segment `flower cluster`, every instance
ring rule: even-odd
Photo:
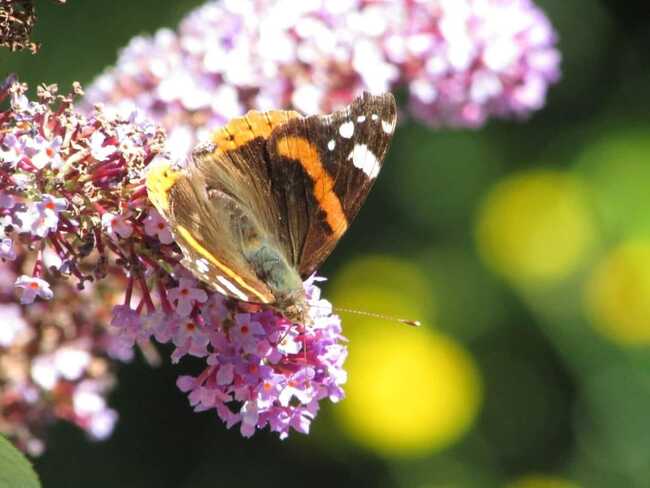
[[[342,367],[347,353],[343,345],[339,318],[331,314],[331,305],[320,297],[320,292],[311,279],[305,283],[309,303],[312,305],[311,322],[309,326],[293,324],[269,310],[237,311],[228,306],[219,295],[214,295],[200,308],[200,312],[189,319],[168,323],[156,332],[172,339],[177,348],[174,354],[189,352],[194,355],[207,356],[207,367],[198,377],[182,376],[178,381],[179,388],[189,392],[190,401],[197,411],[214,409],[228,427],[239,422],[241,434],[247,438],[265,425],[285,439],[291,429],[308,434],[311,421],[317,413],[320,400],[327,398],[335,402],[343,398],[342,386],[348,377]]]
[[[31,101],[25,96],[26,86],[11,78],[0,86],[0,101],[9,101],[10,108],[0,114],[0,258],[3,263],[0,269],[0,431],[11,436],[20,448],[37,455],[44,447],[42,436],[47,425],[55,419],[65,419],[83,428],[94,438],[103,439],[111,433],[118,414],[108,407],[105,396],[115,383],[108,354],[119,348],[119,337],[105,326],[110,319],[110,306],[121,294],[120,269],[109,261],[105,251],[112,246],[102,235],[100,214],[122,202],[123,187],[115,187],[114,182],[128,179],[128,167],[142,166],[159,151],[163,138],[155,127],[130,120],[106,120],[100,112],[88,119],[73,111],[73,98],[82,92],[77,84],[71,94],[59,95],[56,86],[39,86],[37,101]],[[115,279],[100,283],[99,279],[111,274]]]
[[[69,421],[84,429],[93,439],[104,439],[110,434],[117,419],[117,412],[108,407],[105,396],[114,387],[115,379],[106,352],[117,339],[106,327],[107,313],[102,300],[110,298],[105,289],[95,288],[92,293],[82,293],[68,280],[58,280],[50,287],[48,282],[35,278],[33,289],[26,275],[16,278],[29,263],[24,254],[20,254],[0,270],[0,432],[11,437],[19,448],[33,455],[39,455],[44,448],[44,437],[47,426],[57,419]],[[24,301],[34,300],[34,295],[42,297],[27,306],[17,304],[13,292],[13,281],[22,288]]]
[[[311,280],[305,284],[314,311],[310,325],[293,325],[275,311],[226,299],[195,281],[180,264],[182,256],[166,223],[148,202],[144,179],[149,163],[168,156],[163,152],[165,140],[161,130],[133,112],[124,117],[109,116],[99,108],[90,116],[81,115],[73,106],[73,96],[82,92],[76,85],[74,94],[59,96],[56,86],[40,86],[37,101],[27,99],[26,86],[9,79],[0,89],[0,101],[9,98],[10,109],[0,113],[0,257],[5,264],[0,268],[0,312],[6,318],[0,322],[0,392],[2,403],[0,430],[11,434],[25,448],[37,452],[39,428],[55,417],[71,420],[99,439],[109,434],[117,414],[107,407],[104,395],[113,383],[107,358],[130,360],[136,346],[149,358],[157,357],[151,339],[175,345],[171,360],[175,362],[188,355],[206,359],[206,370],[196,378],[182,377],[178,384],[198,411],[214,407],[228,426],[240,422],[243,436],[267,425],[285,438],[291,428],[306,433],[322,399],[340,400],[345,376],[342,366],[346,353],[338,319]]]
[[[555,34],[546,16],[529,0],[410,0],[386,1],[353,0],[341,2],[274,0],[226,0],[208,3],[188,15],[175,32],[164,28],[151,37],[135,37],[120,55],[116,66],[100,76],[88,90],[87,106],[99,102],[127,112],[137,106],[169,131],[171,150],[182,155],[198,140],[230,118],[253,108],[264,109],[292,107],[306,113],[327,112],[350,102],[363,89],[375,92],[405,89],[409,97],[408,108],[414,116],[429,123],[478,128],[491,116],[523,116],[543,106],[548,85],[559,77],[559,54],[555,48]]]

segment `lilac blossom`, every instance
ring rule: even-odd
[[[129,360],[135,341],[125,344],[118,328],[106,327],[110,309],[124,292],[126,255],[109,260],[107,253],[121,252],[111,237],[129,238],[127,228],[135,228],[132,209],[146,207],[146,192],[136,185],[123,201],[127,192],[117,183],[130,181],[128,165],[140,169],[161,152],[163,140],[162,133],[148,122],[107,118],[99,111],[87,117],[75,111],[71,101],[82,92],[76,84],[71,94],[60,95],[55,86],[40,86],[37,100],[30,100],[26,94],[27,87],[12,78],[0,85],[0,100],[9,99],[9,109],[0,113],[0,254],[4,261],[0,267],[0,282],[4,291],[0,296],[0,424],[3,432],[21,448],[36,456],[45,448],[43,437],[46,425],[56,419],[66,420],[85,430],[94,439],[109,436],[118,414],[108,406],[105,397],[114,384],[109,356]],[[109,157],[99,165],[92,153],[92,134],[102,133],[102,146]],[[116,215],[121,221],[103,226],[104,214]],[[142,332],[132,327],[136,341]],[[116,267],[114,260],[120,258],[122,267]],[[107,277],[100,288],[95,283]]]
[[[174,240],[168,225],[160,215],[156,209],[151,209],[148,214],[144,222],[144,230],[147,235],[155,237],[163,244],[169,244]]]
[[[291,0],[245,0],[237,1],[210,1],[190,13],[175,32],[164,28],[150,37],[136,37],[121,51],[116,65],[97,78],[88,91],[86,105],[101,103],[120,113],[131,113],[136,107],[165,127],[169,134],[169,147],[173,154],[183,158],[196,141],[206,139],[211,131],[249,109],[294,108],[305,113],[327,112],[347,104],[363,90],[378,92],[405,89],[408,95],[407,110],[415,117],[431,125],[479,127],[491,117],[524,117],[543,106],[547,89],[559,76],[559,55],[554,31],[544,13],[530,0],[485,0],[397,1],[295,2]]]
[[[207,295],[205,291],[199,287],[196,286],[196,281],[190,278],[180,278],[178,286],[169,290],[168,296],[171,301],[176,304],[175,312],[182,317],[188,317],[191,313],[195,304],[207,302]]]
[[[131,216],[130,212],[123,214],[115,214],[107,212],[102,215],[101,219],[104,230],[111,239],[126,238],[130,237],[133,231],[133,226],[128,220]]]
[[[16,252],[15,251],[13,242],[10,238],[6,237],[0,237],[0,259],[5,260],[11,261],[15,260],[16,256]],[[0,234],[2,234],[1,230]]]
[[[52,299],[53,293],[48,282],[42,279],[35,277],[31,277],[26,275],[22,275],[15,281],[15,287],[21,290],[20,303],[23,304],[32,304],[37,296],[45,300]]]
[[[338,317],[322,312],[325,301],[321,299],[312,279],[305,283],[307,293],[312,296],[313,325],[292,324],[275,312],[269,310],[241,313],[224,308],[223,312],[231,325],[223,331],[218,330],[210,336],[208,367],[197,377],[182,376],[177,383],[180,389],[189,392],[190,402],[197,411],[215,409],[220,418],[228,425],[240,424],[241,434],[248,437],[258,429],[267,426],[283,438],[287,437],[291,429],[304,433],[308,432],[310,423],[317,412],[319,401],[327,397],[334,402],[343,398],[342,384],[347,380],[341,368],[346,355]]]
[[[90,136],[89,143],[91,155],[95,160],[100,161],[105,161],[108,157],[116,152],[117,147],[111,144],[105,145],[106,137],[105,135],[98,131],[96,131]]]

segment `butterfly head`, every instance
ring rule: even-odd
[[[305,294],[304,289],[300,288],[283,296],[280,296],[274,306],[282,315],[293,323],[307,325],[311,325],[311,318],[309,314],[310,305],[308,303]]]

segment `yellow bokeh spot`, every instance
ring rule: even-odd
[[[507,485],[507,488],[580,488],[580,486],[568,480],[556,477],[541,475],[530,475],[521,478]]]
[[[469,353],[451,338],[432,331],[426,326],[416,328],[366,317],[355,317],[351,315],[344,319],[344,333],[350,339],[349,356],[345,365],[349,378],[346,387],[346,399],[336,407],[337,420],[349,436],[357,442],[385,456],[420,456],[446,447],[458,439],[471,427],[481,404],[482,392],[479,374]],[[416,266],[406,262],[384,257],[370,257],[353,263],[342,271],[334,281],[333,303],[343,302],[364,310],[379,310],[383,312],[421,318],[429,311],[432,291]]]
[[[623,344],[650,344],[650,240],[639,240],[625,243],[611,251],[595,268],[587,284],[585,292],[585,301],[588,312],[596,329],[608,338]]]
[[[497,272],[517,283],[526,284],[548,283],[563,279],[575,270],[584,259],[593,240],[594,234],[593,217],[580,182],[568,173],[548,170],[536,170],[510,176],[495,186],[488,195],[479,211],[476,234],[480,253],[485,261]]]
[[[481,389],[478,373],[469,354],[451,339],[423,328],[418,329],[367,322],[352,334],[346,368],[350,377],[346,386],[346,398],[337,409],[339,419],[347,432],[358,442],[385,455],[415,456],[445,447],[465,433],[474,420],[480,403]]]

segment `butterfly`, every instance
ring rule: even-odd
[[[169,224],[174,237],[183,254],[182,264],[199,279],[221,294],[241,301],[270,305],[293,323],[309,323],[309,308],[302,282],[314,273],[332,251],[352,222],[377,178],[394,132],[397,118],[395,99],[391,94],[375,95],[364,93],[344,109],[325,115],[304,116],[294,111],[275,110],[264,112],[252,111],[231,121],[212,135],[210,142],[197,146],[184,166],[176,166],[167,162],[153,163],[147,173],[146,183],[149,199]]]

